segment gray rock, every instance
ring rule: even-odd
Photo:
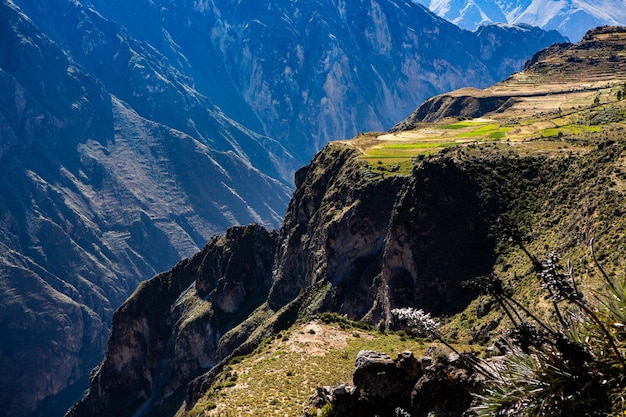
[[[446,355],[428,356],[418,359],[409,351],[400,353],[395,361],[385,353],[363,350],[357,355],[353,377],[354,387],[341,385],[333,389],[329,387],[318,388],[317,394],[312,397],[310,405],[305,412],[305,417],[315,417],[308,413],[329,403],[333,405],[334,417],[368,417],[381,416],[388,417],[405,416],[422,417],[433,415],[440,417],[461,417],[470,406],[471,398],[470,391],[474,386],[471,370],[467,369],[459,355]],[[434,352],[441,348],[429,349]]]

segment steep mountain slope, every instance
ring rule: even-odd
[[[578,260],[593,236],[602,248],[598,254],[609,274],[623,274],[624,212],[623,196],[626,186],[624,134],[626,130],[625,72],[612,70],[626,66],[626,30],[602,28],[589,33],[579,45],[557,45],[536,55],[523,71],[485,90],[466,89],[432,98],[412,117],[387,134],[362,134],[352,140],[328,144],[296,177],[297,187],[282,228],[275,236],[256,227],[231,229],[224,238],[215,238],[201,253],[143,285],[116,313],[105,359],[92,375],[89,392],[67,415],[71,417],[107,415],[212,415],[213,394],[229,386],[214,384],[231,359],[251,352],[265,339],[292,325],[297,319],[328,310],[388,327],[393,307],[414,307],[448,317],[449,336],[465,343],[487,342],[507,316],[504,312],[460,286],[464,280],[494,271],[506,276],[515,292],[541,311],[542,301],[532,280],[533,270],[522,250],[498,233],[499,218],[513,219],[527,234],[527,248],[540,255],[552,249]],[[584,290],[594,287],[592,266],[578,263]],[[240,305],[245,313],[218,320],[233,305]],[[570,81],[563,73],[577,77]]]
[[[540,27],[547,30],[557,30],[572,41],[579,41],[587,30],[603,25],[626,25],[626,11],[622,1],[610,0],[593,1],[581,0],[561,0],[557,1],[547,0],[415,0],[429,8],[438,15],[466,29],[473,30],[486,23],[495,22],[514,24],[526,24]]]
[[[328,140],[352,136],[359,129],[382,129],[405,116],[425,97],[463,84],[484,85],[507,75],[540,47],[562,40],[557,34],[518,32],[506,35],[524,47],[514,48],[495,37],[465,32],[411,3],[349,1],[341,6],[329,1],[259,3],[188,1],[13,0],[3,2],[0,11],[0,236],[1,256],[0,331],[3,336],[0,358],[5,370],[0,378],[0,400],[7,415],[27,415],[46,401],[39,414],[60,415],[86,385],[87,372],[102,354],[112,313],[140,282],[198,251],[212,235],[234,224],[260,223],[270,228],[279,226],[288,201],[293,172]]]
[[[289,187],[267,176],[233,153],[214,151],[192,137],[170,127],[142,118],[124,102],[109,93],[98,80],[85,73],[13,6],[1,5],[0,97],[0,235],[1,257],[0,328],[2,333],[0,395],[5,415],[24,415],[40,401],[85,377],[101,355],[112,313],[139,282],[196,252],[210,236],[236,223],[259,222],[270,227],[277,225],[288,199]],[[251,142],[263,139],[217,113],[207,124],[213,124],[215,140],[247,136]]]
[[[263,137],[249,130],[257,127],[252,121],[239,125],[214,104],[212,99],[230,93],[211,94],[212,83],[203,91],[195,88],[194,69],[182,54],[174,49],[177,45],[160,39],[155,39],[156,46],[132,35],[127,28],[105,18],[95,9],[77,2],[64,0],[56,3],[43,2],[15,1],[36,27],[61,49],[84,71],[103,84],[108,91],[145,119],[159,123],[187,134],[214,150],[234,153],[243,160],[266,174],[290,184],[291,173],[297,166],[292,156],[276,142],[267,137]]]
[[[277,140],[303,165],[328,141],[352,136],[363,130],[384,130],[411,112],[417,103],[434,94],[467,85],[482,87],[504,78],[512,72],[510,65],[485,65],[480,55],[479,43],[494,42],[493,48],[499,49],[494,40],[467,33],[435,17],[420,6],[407,2],[351,0],[337,4],[329,0],[317,0],[305,3],[275,1],[261,5],[254,2],[235,2],[224,0],[209,2],[186,1],[173,3],[168,0],[111,1],[97,0],[84,1],[85,7],[74,6],[71,12],[56,4],[16,0],[32,19],[71,52],[72,57],[99,77],[115,95],[128,102],[143,116],[153,119],[168,107],[156,94],[131,93],[136,86],[128,86],[115,81],[118,71],[128,72],[124,58],[112,60],[112,29],[102,30],[103,25],[123,27],[134,55],[161,54],[168,59],[166,69],[160,64],[140,65],[159,69],[159,76],[179,84],[198,91],[243,125]],[[525,60],[538,50],[563,39],[555,33],[529,32],[506,34],[520,46],[507,52],[507,57],[515,61],[515,70],[519,70]],[[202,132],[202,119],[189,114],[189,109],[174,127],[187,133]],[[282,168],[288,182],[296,166],[286,163]],[[136,70],[135,80],[139,81],[148,75]]]

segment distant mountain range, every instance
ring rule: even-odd
[[[573,42],[579,41],[588,29],[603,25],[626,25],[626,5],[623,0],[413,0],[428,7],[438,15],[468,30],[474,30],[481,25],[494,22],[514,24],[526,24],[540,27],[547,30],[557,30]]]
[[[60,415],[86,386],[87,373],[102,356],[113,312],[139,283],[201,249],[212,236],[235,224],[259,223],[271,229],[279,227],[293,188],[293,172],[329,140],[355,136],[359,131],[388,129],[430,95],[467,85],[481,87],[508,76],[538,49],[563,39],[558,33],[532,29],[489,27],[475,33],[462,30],[414,3],[379,0],[342,2],[340,8],[331,0],[295,2],[128,0],[10,0],[0,4],[0,365],[0,401],[7,416]]]

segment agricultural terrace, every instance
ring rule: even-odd
[[[626,86],[621,82],[612,84],[605,84],[592,89],[577,89],[567,85],[563,91],[552,85],[542,91],[526,94],[516,91],[515,104],[503,111],[490,113],[478,118],[462,120],[447,118],[435,123],[419,123],[414,129],[391,133],[361,133],[351,140],[339,142],[356,148],[373,169],[397,175],[404,175],[410,172],[415,157],[437,153],[447,148],[480,143],[508,143],[542,151],[590,143],[609,136],[609,132],[622,131],[626,126],[626,102],[624,98]],[[479,95],[488,94],[486,90],[476,90]],[[519,82],[514,87],[519,90]],[[604,131],[608,135],[598,135]]]

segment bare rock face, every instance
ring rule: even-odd
[[[270,306],[279,307],[290,301],[304,289],[319,283],[332,283],[332,293],[328,294],[325,308],[360,318],[367,314],[377,298],[377,288],[376,277],[380,271],[384,240],[387,234],[389,220],[397,194],[405,179],[399,177],[368,179],[366,165],[356,157],[355,151],[342,145],[329,145],[306,167],[300,170],[296,177],[298,187],[290,204],[281,233],[281,244],[277,254],[274,281],[269,299]]]
[[[406,119],[395,125],[390,131],[395,132],[412,129],[420,122],[435,122],[447,117],[474,118],[489,112],[502,111],[509,107],[515,103],[515,98],[506,95],[481,97],[477,95],[459,93],[453,94],[444,94],[433,97],[427,100]],[[472,89],[463,89],[469,91],[476,91]]]
[[[491,222],[498,212],[481,199],[481,186],[474,181],[467,169],[450,159],[440,158],[418,164],[410,177],[394,176],[385,178],[373,175],[370,168],[356,157],[355,151],[334,143],[326,147],[311,164],[297,173],[298,187],[290,204],[281,233],[281,242],[276,257],[274,280],[268,301],[272,308],[281,308],[307,288],[326,283],[330,285],[324,304],[316,307],[376,322],[380,317],[388,321],[389,310],[396,307],[418,305],[434,313],[450,313],[462,309],[472,296],[461,289],[460,282],[488,272],[494,261],[494,243],[490,235]]]
[[[406,385],[410,386],[414,381],[411,374],[407,372],[405,368],[399,366],[388,355],[376,352],[368,351],[360,351],[357,357],[353,374],[353,383],[358,388],[360,395],[368,398],[373,402],[377,403],[388,399],[398,406],[404,405],[406,408],[410,402],[410,396],[406,389]]]
[[[171,271],[161,274],[142,284],[114,315],[112,331],[104,360],[95,371],[90,382],[90,393],[69,412],[69,416],[88,415],[124,415],[130,410],[145,409],[162,402],[171,396],[191,379],[213,366],[220,358],[216,348],[221,336],[248,315],[266,299],[271,284],[271,269],[277,234],[268,232],[259,226],[233,227],[223,236],[213,238],[201,252],[177,265]]]
[[[489,272],[494,261],[494,243],[490,233],[490,222],[497,214],[497,210],[487,207],[481,196],[481,187],[464,166],[445,158],[431,162],[427,161],[415,167],[410,181],[399,195],[392,217],[387,237],[381,273],[387,306],[386,312],[395,307],[417,305],[434,314],[451,313],[462,310],[472,297],[459,286],[461,282]]]
[[[470,416],[468,409],[472,402],[472,389],[476,386],[473,377],[473,372],[457,358],[451,360],[450,356],[446,359],[440,359],[426,368],[424,373],[416,383],[411,393],[411,416],[422,416],[435,415],[445,417]]]

